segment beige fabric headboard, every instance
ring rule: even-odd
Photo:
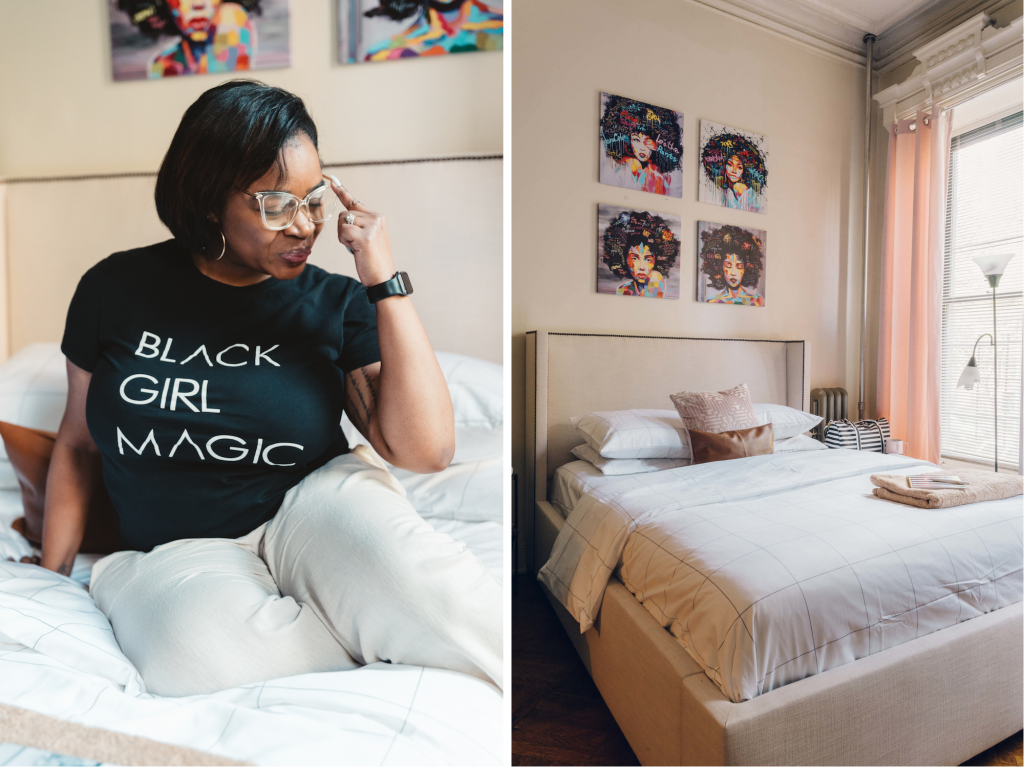
[[[326,167],[360,199],[386,216],[397,268],[408,271],[415,287],[414,301],[435,349],[466,354],[502,363],[502,159],[494,156]],[[171,237],[156,215],[153,199],[155,173],[66,179],[16,180],[0,183],[0,261],[6,253],[8,351],[12,354],[31,342],[61,341],[67,308],[80,276],[92,265],[113,252],[151,244]],[[329,270],[355,276],[352,258],[338,241],[333,217],[316,243],[311,262]]]
[[[746,382],[755,402],[781,404],[805,411],[809,409],[809,351],[807,341],[748,340],[585,334],[532,331],[527,334],[526,373],[526,440],[528,455],[526,497],[539,501],[547,500],[549,483],[558,467],[574,459],[570,450],[582,442],[568,418],[589,412],[640,408],[673,409],[669,395],[681,391],[718,391]]]

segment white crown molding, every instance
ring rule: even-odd
[[[943,35],[913,51],[914,58],[921,62],[918,70],[909,78],[874,95],[883,110],[883,124],[887,125],[921,109],[951,106],[983,91],[1021,75],[1024,70],[1024,18],[1019,18],[1000,30],[989,26],[990,19],[985,13],[979,13]]]
[[[935,1],[885,26],[874,47],[875,69],[880,74],[884,74],[915,59],[914,50],[981,13],[994,14],[1015,0],[933,0]]]
[[[832,59],[863,67],[865,63],[863,38],[864,32],[856,28],[854,14],[844,14],[833,8],[829,8],[829,13],[823,12],[824,5],[816,0],[689,0],[694,3],[716,11],[788,39],[807,49],[823,54]]]

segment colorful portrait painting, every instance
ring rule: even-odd
[[[503,0],[361,0],[338,0],[339,40],[338,58],[341,63],[373,62],[481,51],[500,51],[503,47]]]
[[[766,232],[762,230],[698,221],[697,264],[697,300],[701,302],[765,307],[766,267]]]
[[[108,0],[114,80],[153,79],[196,74],[242,72],[254,69],[285,67],[290,65],[289,0]]]
[[[656,298],[679,299],[679,266],[681,217],[601,204],[598,210],[598,230],[597,289],[599,293]]]
[[[764,136],[702,120],[699,165],[699,201],[757,213],[767,213],[768,161],[768,140]]]
[[[619,96],[601,93],[599,183],[681,198],[682,194],[683,114],[672,110]]]

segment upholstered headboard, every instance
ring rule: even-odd
[[[808,347],[807,341],[788,341],[609,335],[533,331],[527,334],[526,391],[527,498],[537,501],[547,500],[549,482],[558,467],[574,459],[570,449],[582,443],[569,419],[587,412],[643,408],[673,409],[669,395],[681,391],[718,391],[746,382],[755,402],[782,404],[805,411],[809,408]]]
[[[414,302],[436,350],[461,353],[502,362],[502,159],[489,156],[327,166],[357,197],[386,216],[397,268],[408,271],[415,287]],[[157,218],[153,198],[155,174],[125,174],[57,179],[25,179],[0,182],[0,270],[7,275],[6,290],[0,292],[0,360],[33,342],[61,340],[68,305],[81,274],[108,254],[168,239],[170,234]],[[352,257],[336,239],[336,220],[331,220],[315,245],[311,262],[330,270],[355,276]]]

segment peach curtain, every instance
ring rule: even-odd
[[[890,127],[887,168],[881,282],[876,413],[889,419],[892,437],[908,442],[908,455],[938,463],[940,456],[941,315],[945,210],[950,145],[952,109],[940,113],[936,108],[934,117],[923,112]]]

